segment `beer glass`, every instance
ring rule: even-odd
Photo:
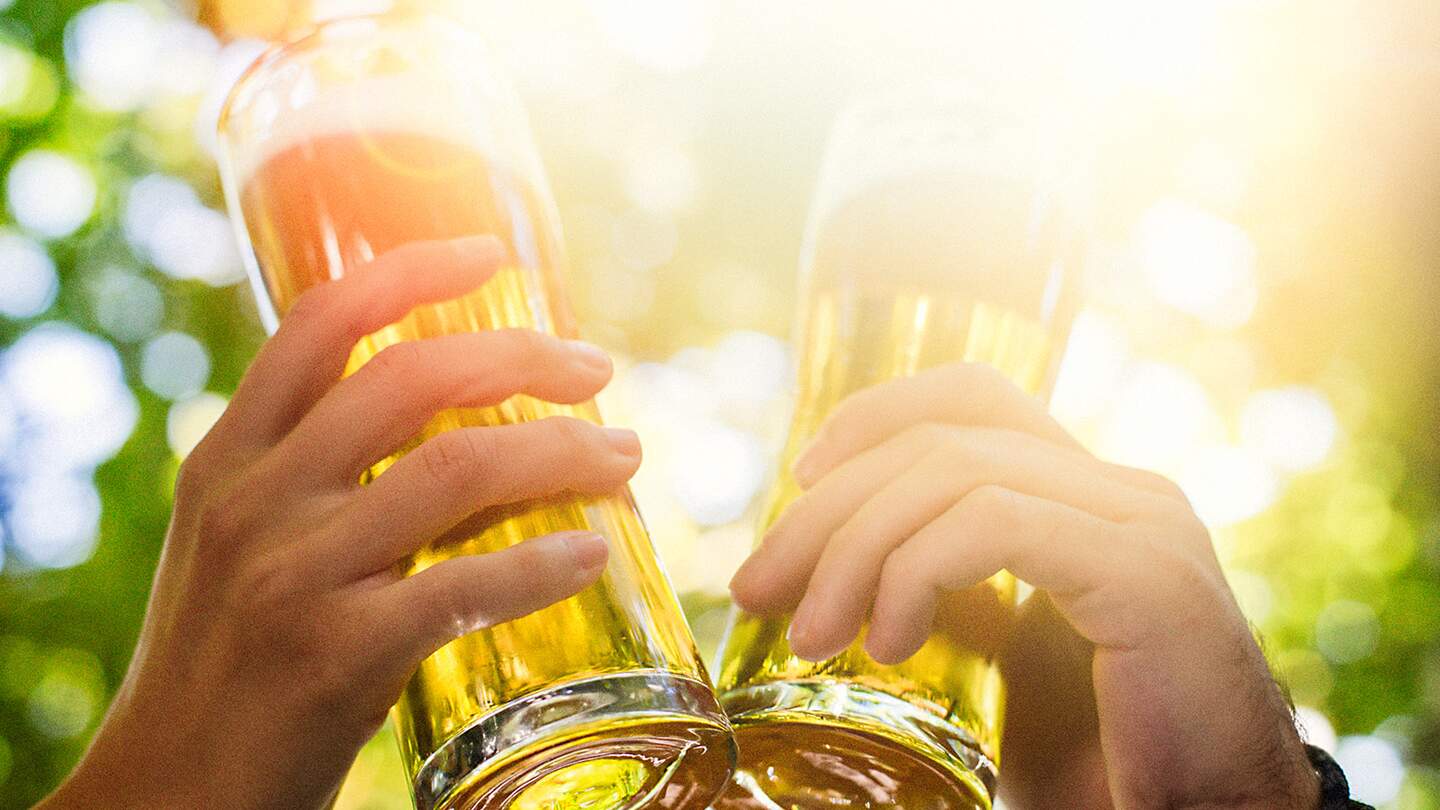
[[[353,271],[376,256],[411,241],[491,234],[503,239],[509,257],[498,273],[476,292],[447,303],[423,307],[359,342],[349,360],[349,374],[390,344],[465,331],[521,327],[572,338],[576,330],[559,282],[564,262],[556,213],[525,121],[513,93],[482,58],[484,48],[456,22],[434,15],[394,14],[334,21],[261,57],[233,90],[222,116],[223,173],[229,205],[248,253],[249,269],[268,327],[273,329],[304,290]],[[418,808],[672,808],[703,806],[726,784],[735,755],[731,735],[680,609],[627,489],[606,497],[556,499],[484,511],[405,563],[408,575],[449,557],[487,553],[552,532],[587,528],[606,537],[612,553],[601,581],[576,596],[523,618],[461,637],[422,662],[391,713]],[[519,395],[498,406],[443,412],[410,444],[459,426],[489,426],[564,415],[599,421],[595,405],[559,406]],[[376,463],[367,477],[381,475],[394,457]]]
[[[788,468],[833,409],[847,394],[933,366],[961,361],[991,364],[1031,394],[1047,392],[1068,332],[1072,272],[1077,259],[1073,168],[1046,120],[983,98],[941,88],[920,88],[860,101],[841,117],[831,137],[801,259],[797,402],[778,478],[763,514],[761,534],[801,492]],[[734,610],[722,646],[718,688],[735,730],[741,757],[734,784],[715,808],[902,808],[906,810],[989,808],[994,791],[1005,690],[995,657],[1017,599],[1017,581],[1004,572],[970,591],[950,598],[930,639],[911,660],[896,666],[881,666],[868,657],[859,641],[832,660],[813,664],[794,656],[785,639],[789,618],[763,618]]]

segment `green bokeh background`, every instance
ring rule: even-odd
[[[1160,185],[1177,133],[1207,132],[1210,138],[1247,148],[1250,183],[1233,216],[1255,239],[1261,268],[1278,267],[1248,325],[1229,334],[1261,359],[1260,385],[1312,385],[1332,402],[1344,435],[1324,465],[1291,478],[1276,503],[1258,516],[1215,533],[1228,567],[1261,577],[1264,588],[1241,588],[1278,670],[1300,703],[1323,711],[1340,735],[1377,735],[1402,753],[1407,777],[1393,807],[1440,808],[1440,444],[1437,440],[1440,273],[1440,76],[1436,14],[1426,3],[1366,5],[1325,14],[1280,2],[1249,29],[1251,54],[1278,42],[1308,41],[1311,49],[1277,48],[1233,77],[1227,103],[1198,112],[1182,99],[1139,91],[1114,109],[1107,167],[1113,170],[1100,237],[1121,232]],[[648,305],[615,318],[605,298],[613,218],[627,209],[623,174],[607,141],[577,137],[564,94],[526,91],[536,131],[570,236],[577,304],[592,338],[640,360],[663,359],[688,346],[709,346],[735,328],[787,335],[795,258],[827,121],[855,75],[856,45],[798,24],[747,38],[736,19],[723,19],[704,71],[659,72],[623,62],[612,66],[611,115],[593,126],[679,141],[707,181],[697,199],[670,216],[678,246],[647,278]],[[96,552],[86,563],[63,570],[36,570],[11,553],[0,575],[0,808],[27,807],[53,788],[78,758],[129,661],[168,518],[176,457],[166,439],[170,403],[140,384],[141,343],[113,340],[140,408],[139,423],[121,450],[94,474],[104,507]],[[32,147],[53,149],[75,157],[93,172],[100,192],[93,216],[75,234],[43,243],[59,269],[59,292],[46,311],[20,320],[0,316],[0,347],[8,347],[39,323],[62,322],[104,337],[96,315],[96,281],[106,266],[130,268],[164,293],[162,328],[200,339],[212,359],[207,391],[230,393],[262,338],[248,286],[174,280],[152,266],[125,240],[122,203],[134,179],[158,170],[186,179],[212,208],[223,208],[214,167],[193,136],[194,96],[120,113],[95,109],[71,82],[63,44],[68,20],[90,2],[18,0],[0,12],[0,41],[33,56],[25,96],[0,110],[0,178]],[[1185,367],[1214,330],[1175,317],[1158,326],[1100,289],[1094,305],[1133,328],[1147,351]],[[345,806],[404,806],[393,750],[383,738],[361,757]],[[535,13],[576,42],[597,36],[595,26]],[[1326,639],[1362,638],[1359,653],[1327,654]],[[8,509],[4,466],[0,464],[0,522]],[[679,136],[664,123],[673,114],[691,122]],[[714,607],[713,592],[695,591],[689,603]],[[2,228],[17,229],[15,212],[5,208]],[[718,303],[715,290],[744,291]],[[714,613],[697,625],[708,636]]]

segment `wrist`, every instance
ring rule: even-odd
[[[121,810],[143,810],[160,807],[204,806],[204,794],[186,781],[196,775],[195,767],[167,759],[162,744],[167,735],[163,733],[130,734],[123,723],[124,707],[116,705],[102,724],[84,755],[71,773],[52,796],[40,805],[37,810],[64,810],[99,807]]]

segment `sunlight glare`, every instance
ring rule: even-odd
[[[1296,386],[1257,392],[1245,403],[1240,420],[1241,437],[1246,445],[1254,448],[1275,466],[1288,472],[1300,472],[1320,466],[1330,454],[1339,434],[1338,420],[1328,399],[1322,392],[1309,387]]]
[[[1156,297],[1168,305],[1220,328],[1236,328],[1246,323],[1254,313],[1259,295],[1255,275],[1256,248],[1248,236],[1238,227],[1190,203],[1167,198],[1155,204],[1142,217],[1136,230],[1134,247],[1136,258]]]

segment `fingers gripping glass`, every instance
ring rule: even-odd
[[[261,58],[234,90],[222,118],[223,172],[230,207],[248,246],[251,278],[272,331],[305,290],[355,271],[377,256],[412,242],[489,234],[502,238],[509,259],[480,290],[450,303],[423,307],[357,344],[346,372],[352,372],[389,344],[469,331],[519,327],[572,338],[575,330],[559,284],[562,259],[556,215],[518,103],[480,56],[484,49],[452,22],[439,17],[395,16],[338,21]],[[422,662],[391,713],[419,808],[547,808],[582,799],[593,808],[704,806],[728,777],[734,747],[688,630],[628,491],[612,495],[485,510],[406,562],[407,576],[453,556],[481,554],[562,530],[589,529],[606,536],[612,553],[600,583],[527,617],[462,636]],[[410,446],[449,429],[531,421],[559,414],[599,421],[594,405],[558,406],[521,396],[494,407],[441,413]],[[376,462],[369,477],[378,476],[404,452]]]
[[[928,88],[861,102],[842,117],[833,135],[812,211],[801,267],[801,305],[796,342],[799,370],[797,405],[777,481],[764,514],[761,534],[802,492],[789,471],[797,455],[840,401],[855,391],[939,365],[963,361],[990,364],[1033,395],[1047,392],[1069,329],[1069,295],[1077,258],[1063,161],[1045,121],[949,88]],[[870,808],[989,808],[996,782],[1005,687],[995,659],[1018,594],[1015,579],[1003,573],[949,601],[927,643],[912,659],[895,666],[878,665],[857,642],[833,659],[816,664],[799,658],[787,643],[788,616],[771,619],[734,611],[722,649],[718,685],[742,752],[735,784],[715,808],[864,806]]]

